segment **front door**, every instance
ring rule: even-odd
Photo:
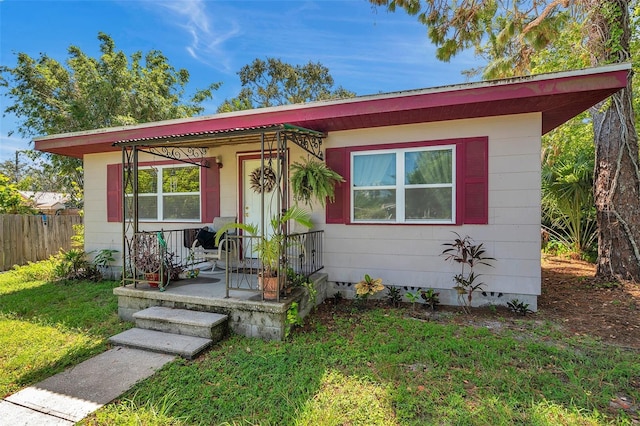
[[[246,158],[241,160],[242,175],[242,223],[249,224],[255,224],[262,233],[262,219],[261,212],[262,194],[254,187],[260,175],[261,162],[260,158]],[[277,200],[278,192],[275,186],[265,193],[264,200],[264,210],[265,220],[264,225],[266,228],[267,237],[272,231],[269,221],[277,213]],[[243,249],[246,257],[257,257],[248,246],[250,243],[246,240]],[[269,164],[265,159],[265,167]],[[275,163],[273,167],[275,173]]]

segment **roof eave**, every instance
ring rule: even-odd
[[[267,126],[276,123],[289,123],[323,132],[380,126],[536,112],[543,113],[543,133],[547,132],[626,86],[631,64],[618,64],[604,67],[441,87],[358,97],[349,99],[317,102],[251,110],[201,117],[171,120],[130,126],[46,136],[34,139],[36,149],[43,151],[79,157],[86,154],[119,150],[112,146],[114,142],[144,138],[159,138],[175,135],[257,126]]]

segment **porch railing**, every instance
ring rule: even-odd
[[[187,274],[208,260],[191,250],[195,229],[182,229],[138,232],[127,240],[128,253],[126,257],[123,284],[136,284],[142,282],[157,284],[161,290],[173,281],[178,279],[177,272]],[[279,280],[283,286],[299,283],[323,268],[323,230],[286,235],[285,253],[281,254],[281,266],[278,270]],[[214,265],[225,270],[226,294],[228,298],[230,290],[243,291],[264,292],[258,286],[258,274],[262,272],[262,267],[255,253],[255,248],[260,238],[247,235],[227,235],[227,239],[235,243],[236,251],[223,251],[223,259],[215,261]],[[156,280],[148,276],[151,271],[160,275]],[[153,258],[158,259],[157,263],[153,264]]]
[[[284,253],[281,253],[280,267],[275,272],[282,289],[300,284],[314,273],[324,268],[323,261],[323,247],[322,243],[324,231],[320,230],[301,233],[287,234]],[[233,241],[238,249],[236,253],[227,251],[224,260],[226,292],[228,298],[231,290],[238,291],[261,291],[266,298],[268,290],[260,287],[258,277],[265,271],[257,257],[255,249],[261,237],[246,235],[234,235],[226,237]],[[281,295],[279,291],[276,297],[267,297],[271,299],[280,300]]]

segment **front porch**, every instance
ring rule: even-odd
[[[297,302],[299,315],[304,318],[315,305],[323,301],[326,297],[328,281],[326,274],[317,272],[309,277],[317,292],[314,301],[309,300],[307,288],[294,286],[289,294],[283,295],[276,301],[264,301],[261,290],[239,290],[227,289],[225,285],[225,275],[231,282],[231,287],[238,288],[243,283],[258,279],[253,274],[229,274],[224,270],[215,270],[211,272],[201,272],[197,278],[181,279],[170,283],[163,291],[144,283],[129,284],[114,289],[114,293],[118,298],[118,313],[121,319],[128,321],[134,321],[133,314],[149,307],[157,306],[223,314],[228,316],[228,327],[232,332],[249,337],[257,337],[269,340],[284,340],[287,324],[287,313],[293,302]]]

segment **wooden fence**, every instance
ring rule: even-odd
[[[0,215],[0,271],[8,270],[15,265],[23,265],[30,261],[33,262],[46,259],[51,255],[57,254],[60,249],[67,250],[71,248],[71,238],[74,234],[73,225],[82,224],[82,217],[74,215],[49,216],[31,215]]]

